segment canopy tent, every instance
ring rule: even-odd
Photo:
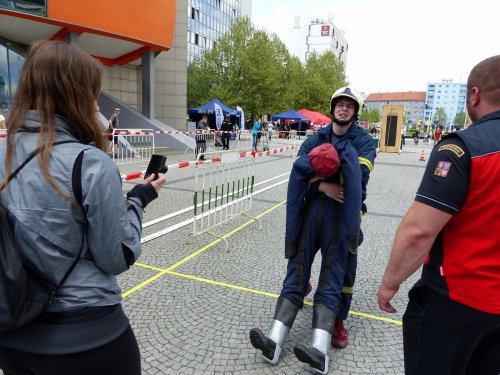
[[[308,109],[302,109],[297,111],[297,112],[306,116],[309,117],[314,124],[323,125],[329,124],[332,120],[327,116],[326,116],[319,112],[307,110]]]
[[[280,119],[287,120],[291,120],[298,121],[298,125],[297,130],[300,131],[302,130],[302,121],[311,121],[311,118],[293,110],[291,110],[278,114],[270,116],[272,120]]]
[[[242,116],[242,112],[231,108],[226,105],[216,98],[210,101],[210,102],[198,107],[190,108],[188,111],[189,117],[196,122],[200,120],[203,115],[209,115],[209,124],[213,129],[216,119],[216,106],[220,107],[224,116],[228,116],[236,118],[233,122],[239,125],[240,121],[240,117]]]

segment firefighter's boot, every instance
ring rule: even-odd
[[[283,297],[279,297],[276,307],[274,318],[266,336],[259,328],[253,328],[250,332],[250,340],[252,345],[257,349],[261,350],[263,359],[272,364],[276,364],[278,361],[285,341],[292,326],[299,308],[296,304]]]
[[[314,306],[313,315],[313,324],[311,346],[309,347],[301,343],[297,344],[294,348],[294,352],[296,356],[300,361],[308,364],[314,372],[324,375],[328,373],[328,368],[330,357],[330,348],[332,327],[335,320],[335,315],[330,309],[323,305],[319,304]]]

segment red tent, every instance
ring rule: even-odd
[[[312,123],[320,125],[325,125],[330,123],[331,119],[321,113],[304,109],[302,109],[297,111],[297,112],[302,114],[310,118]]]

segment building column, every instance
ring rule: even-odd
[[[75,32],[68,32],[64,37],[64,41],[67,43],[76,47],[79,47],[79,34]]]
[[[147,51],[143,53],[141,58],[142,62],[142,112],[147,118],[152,119],[155,117],[154,111],[155,101],[155,78],[154,51]]]

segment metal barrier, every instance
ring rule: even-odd
[[[194,157],[197,158],[199,154],[203,161],[205,152],[210,152],[215,150],[216,138],[215,132],[197,130],[194,134],[196,145],[194,149]]]
[[[155,146],[155,132],[151,129],[118,129],[113,132],[113,137],[111,147],[111,155],[116,164],[122,164],[140,161],[144,159],[148,160],[154,152]]]
[[[221,164],[199,164],[196,169],[195,180],[194,205],[193,236],[208,233],[225,241],[227,250],[230,250],[227,240],[212,232],[213,229],[237,216],[248,213],[251,209],[254,184],[254,158],[242,158],[238,152],[227,152],[221,153]]]

